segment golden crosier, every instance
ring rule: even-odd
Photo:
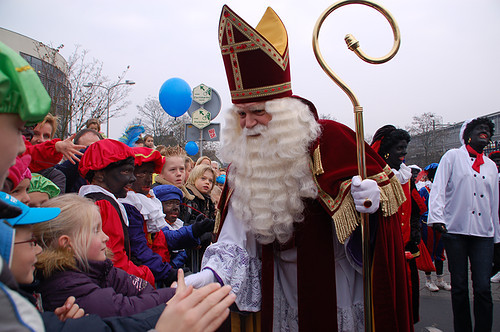
[[[355,126],[357,146],[357,152],[358,172],[362,179],[366,178],[365,152],[364,147],[363,110],[357,98],[352,91],[328,65],[322,56],[319,49],[318,38],[320,29],[325,19],[329,15],[335,10],[343,6],[353,4],[359,4],[368,6],[378,11],[387,19],[391,26],[394,37],[394,43],[392,48],[388,54],[382,57],[378,58],[371,57],[365,54],[360,48],[360,44],[353,35],[349,34],[344,38],[347,44],[348,48],[364,61],[373,64],[381,64],[386,62],[393,58],[399,49],[400,45],[400,34],[398,26],[395,20],[389,12],[379,5],[371,1],[363,0],[347,0],[337,2],[326,9],[317,20],[313,33],[313,48],[317,61],[330,78],[345,92],[350,99],[353,105],[355,117]],[[370,277],[371,265],[370,258],[370,249],[369,226],[367,214],[361,214],[361,225],[363,242],[363,263],[364,305],[365,331],[373,331],[372,302],[372,291]]]

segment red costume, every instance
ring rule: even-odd
[[[33,145],[28,141],[25,138],[24,141],[26,148],[26,152],[23,154],[27,154],[31,155],[31,162],[29,166],[31,172],[38,172],[44,169],[52,167],[58,164],[63,158],[63,154],[56,151],[55,147],[55,143],[62,141],[57,138],[35,145]]]
[[[131,259],[129,235],[128,234],[128,219],[124,207],[119,203],[114,194],[103,188],[97,185],[88,185],[80,187],[79,195],[91,198],[100,209],[103,231],[110,237],[106,245],[113,251],[113,265],[129,273],[137,276],[147,281],[154,286],[155,279],[152,273],[148,267],[143,265],[136,265]],[[106,139],[94,143],[87,149],[79,164],[79,171],[85,178],[89,172],[104,169],[111,164],[134,156],[132,149],[126,145],[118,141]]]
[[[113,264],[114,266],[123,270],[130,274],[137,276],[147,281],[154,286],[155,282],[154,276],[148,267],[144,265],[135,265],[130,259],[130,245],[128,239],[128,231],[126,238],[125,235],[124,228],[120,216],[115,207],[106,199],[105,199],[95,201],[95,204],[99,207],[102,220],[103,220],[102,227],[103,231],[109,236],[109,240],[106,245],[113,251]]]

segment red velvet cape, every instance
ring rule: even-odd
[[[318,199],[314,202],[307,202],[305,213],[305,221],[297,226],[292,241],[297,248],[298,272],[299,330],[306,331],[336,330],[337,320],[334,261],[331,212],[322,200]],[[386,218],[379,211],[376,225],[372,267],[374,325],[376,331],[414,331],[409,305],[410,284],[407,276],[403,242],[399,217],[397,213]],[[358,174],[357,166],[355,134],[351,129],[337,122],[321,119],[322,134],[312,148],[311,155],[319,145],[321,153],[321,161],[324,173],[317,177],[318,185],[331,197],[336,197],[340,190],[340,184]],[[274,265],[272,258],[272,252],[278,245],[263,246],[262,261],[262,331],[272,331],[273,294],[272,290]],[[369,146],[365,145],[367,170],[368,176],[382,173],[385,162]],[[219,207],[221,218],[218,229],[220,233],[229,204],[230,190],[226,184],[222,195]]]

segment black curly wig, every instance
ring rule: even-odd
[[[401,129],[397,129],[394,125],[385,125],[377,130],[373,137],[372,146],[376,141],[381,140],[380,146],[378,154],[382,156],[387,153],[390,148],[398,143],[399,141],[404,140],[408,143],[411,141],[411,137],[409,133],[405,130]]]
[[[489,118],[485,117],[478,117],[467,124],[462,137],[465,143],[466,142],[470,136],[470,134],[475,127],[482,124],[486,124],[489,128],[490,132],[490,137],[493,137],[495,129],[495,126],[493,122]]]

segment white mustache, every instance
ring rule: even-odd
[[[251,128],[244,128],[243,130],[243,134],[246,136],[252,136],[259,135],[263,133],[267,130],[267,126],[266,126],[262,124],[258,124]]]

